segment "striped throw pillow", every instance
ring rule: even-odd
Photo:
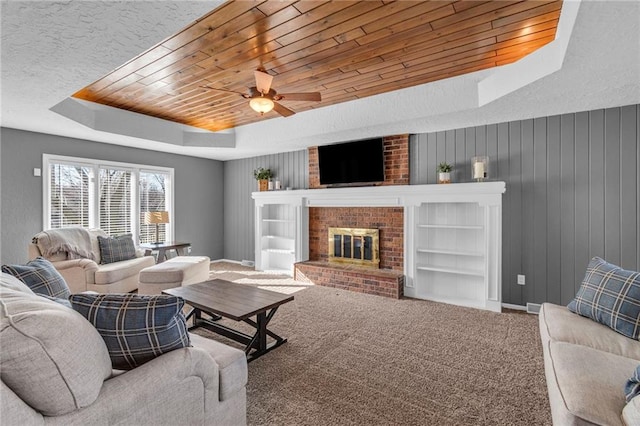
[[[640,335],[640,273],[623,269],[615,265],[609,263],[598,257],[594,257],[588,265],[584,279],[574,299],[568,304],[568,309],[575,313],[592,319],[611,328],[619,333],[634,339],[638,339]]]
[[[134,294],[74,294],[69,299],[73,308],[93,324],[105,342],[114,368],[124,370],[132,369],[149,361],[162,354],[191,345],[183,312],[184,300],[177,297],[166,295],[149,296]]]
[[[123,235],[111,237],[107,237],[97,236],[100,249],[101,263],[106,264],[132,259],[136,257],[136,253],[135,246],[133,242],[132,234],[123,234]]]
[[[70,295],[70,291],[66,282],[50,261],[42,257],[38,257],[30,261],[25,265],[2,265],[2,272],[12,275],[24,283],[35,293],[52,297],[53,298],[67,299]]]

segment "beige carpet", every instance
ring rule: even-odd
[[[295,300],[280,307],[269,328],[289,339],[286,344],[249,364],[248,403],[248,425],[543,425],[551,423],[536,316],[513,312],[500,314],[413,299],[395,300],[317,286],[300,285],[290,278],[261,273],[239,265],[225,262],[212,264],[211,276],[294,294]]]

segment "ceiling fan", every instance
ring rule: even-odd
[[[279,94],[270,86],[274,78],[263,70],[256,70],[254,73],[256,82],[255,86],[249,88],[248,94],[205,86],[200,86],[206,89],[236,93],[247,99],[250,99],[249,104],[252,109],[262,115],[272,110],[285,117],[295,114],[295,112],[277,102],[282,100],[291,101],[321,101],[321,94],[318,92],[294,93],[287,93]]]

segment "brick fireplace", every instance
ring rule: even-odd
[[[314,284],[397,298],[402,297],[404,281],[404,209],[400,207],[309,207],[309,261],[297,263],[295,269],[295,278],[302,281],[313,282]],[[370,228],[379,230],[379,269],[366,268],[357,266],[328,264],[328,235],[330,227]],[[409,158],[408,135],[386,136],[383,140],[384,148],[385,180],[383,185],[409,185]],[[324,188],[319,183],[319,174],[317,148],[312,146],[309,150],[309,180],[310,188]]]
[[[383,207],[364,207],[324,208],[314,207],[309,209],[309,260],[327,262],[329,249],[328,244],[329,227],[342,227],[379,229],[379,247],[380,269],[388,269],[402,272],[404,267],[403,208]]]

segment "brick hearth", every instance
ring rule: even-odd
[[[308,261],[294,264],[294,277],[296,281],[306,282],[329,287],[394,298],[399,298],[403,297],[404,281],[404,273],[395,271],[367,268],[321,262]]]

